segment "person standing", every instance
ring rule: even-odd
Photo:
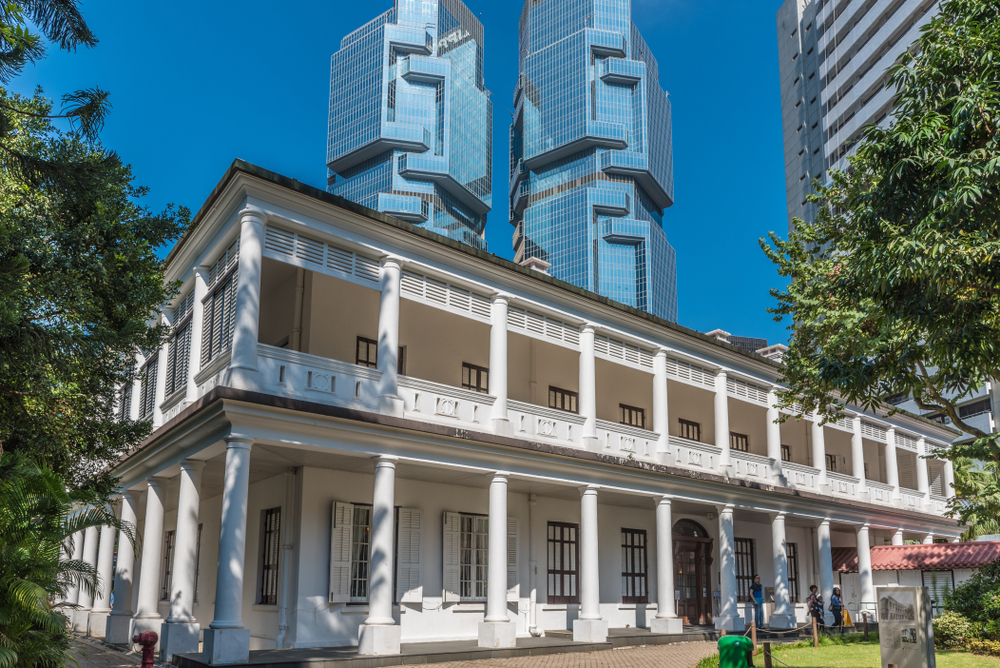
[[[807,600],[810,615],[816,619],[819,627],[825,628],[824,613],[824,601],[818,590],[817,585],[810,585],[810,595]]]
[[[829,608],[833,616],[834,622],[834,626],[843,628],[843,604],[841,590],[839,587],[834,587],[831,598],[831,602]]]
[[[761,579],[759,575],[754,575],[750,589],[751,598],[754,610],[754,620],[755,624],[758,629],[763,628],[763,613],[764,591],[761,583]]]

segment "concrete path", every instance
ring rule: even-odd
[[[629,647],[585,653],[559,654],[519,657],[504,659],[490,659],[432,664],[427,664],[421,668],[694,668],[701,659],[716,653],[717,644],[713,642],[688,642],[675,644]]]
[[[71,642],[73,656],[77,659],[81,668],[135,668],[141,665],[141,656],[136,653],[125,653],[115,650],[95,641],[73,638]],[[74,668],[69,663],[66,668]]]

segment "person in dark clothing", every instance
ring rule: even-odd
[[[750,589],[751,598],[754,609],[754,620],[757,628],[763,628],[764,619],[763,618],[763,610],[764,594],[760,576],[754,575]]]
[[[833,623],[835,627],[843,627],[843,604],[840,587],[834,587],[829,608],[832,614],[834,619]]]
[[[825,628],[824,611],[824,601],[815,584],[810,587],[810,595],[807,600],[810,615],[816,619],[818,624],[821,628]]]

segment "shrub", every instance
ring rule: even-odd
[[[945,608],[957,612],[966,617],[969,621],[984,623],[1000,619],[1000,558],[982,567],[968,580],[949,593],[946,598]]]
[[[974,654],[983,655],[1000,656],[1000,641],[971,639],[966,644],[966,649]]]
[[[946,611],[933,620],[934,643],[938,647],[947,649],[960,648],[972,634],[973,626],[965,616],[953,611]]]

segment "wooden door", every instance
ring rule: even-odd
[[[676,613],[685,624],[704,625],[712,623],[710,564],[711,564],[711,540],[685,538],[674,535],[675,552],[674,561],[676,574],[674,583],[680,595],[676,602]]]

